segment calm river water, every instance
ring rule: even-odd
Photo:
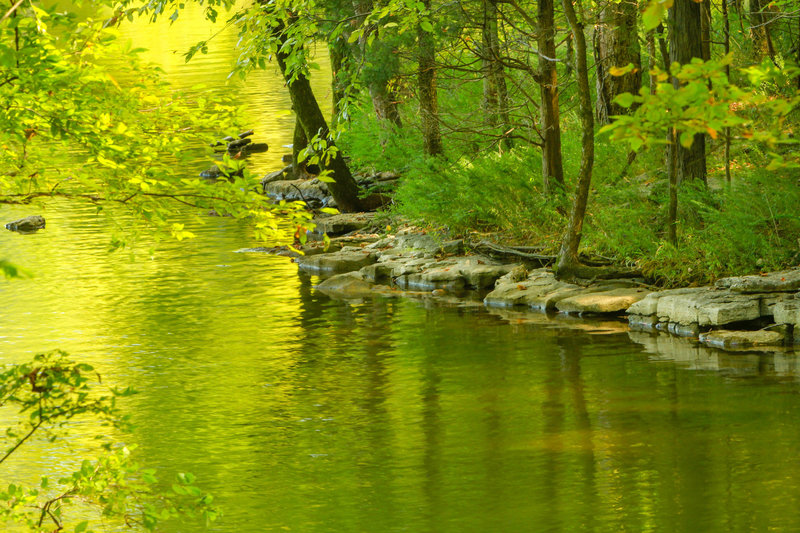
[[[134,257],[127,252],[106,253],[114,220],[89,207],[53,203],[43,209],[48,229],[30,236],[0,231],[0,254],[35,273],[33,278],[0,283],[0,361],[15,361],[58,347],[94,364],[109,384],[130,385],[142,391],[123,405],[139,427],[132,438],[145,462],[169,473],[191,470],[226,513],[210,530],[224,532],[298,531],[302,532],[735,531],[800,531],[800,390],[796,356],[789,354],[726,354],[693,346],[689,341],[627,332],[623,325],[487,310],[475,305],[443,307],[426,300],[379,299],[360,302],[333,301],[314,291],[315,278],[302,276],[288,259],[234,251],[254,244],[246,227],[229,219],[211,218],[192,230],[199,236],[190,242],[159,244],[152,255],[141,242]],[[88,426],[64,446],[33,445],[10,466],[14,479],[73,467],[83,440],[99,429]],[[271,98],[286,99],[279,79],[262,75],[271,85],[251,91],[255,128],[266,135],[289,136],[292,119],[281,123]],[[31,214],[30,208],[1,206],[0,222]],[[174,76],[221,77],[218,56],[210,69]],[[166,44],[163,27],[138,38]],[[171,524],[166,531],[199,531],[199,526]]]

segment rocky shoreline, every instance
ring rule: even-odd
[[[489,248],[408,228],[386,236],[362,233],[372,224],[374,214],[362,213],[353,215],[339,215],[318,219],[318,231],[336,235],[327,250],[320,241],[302,247],[303,256],[282,248],[241,250],[293,256],[300,270],[324,278],[317,286],[318,290],[336,299],[358,299],[378,295],[428,297],[448,302],[472,300],[489,308],[584,317],[610,318],[619,322],[626,321],[632,334],[667,332],[675,336],[689,338],[710,347],[732,350],[791,350],[793,345],[800,342],[800,268],[760,275],[723,278],[713,286],[665,290],[659,290],[635,279],[591,281],[580,285],[556,280],[552,270],[542,266],[541,256],[525,253],[498,258]]]

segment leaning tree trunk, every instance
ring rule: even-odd
[[[672,8],[669,9],[670,35],[669,49],[671,62],[676,62],[682,65],[690,63],[693,58],[702,58],[701,5],[693,0],[675,0]],[[670,149],[677,149],[677,177],[678,181],[698,179],[706,182],[705,136],[697,133],[694,137],[691,147],[686,148],[679,144],[674,142],[670,145]],[[680,85],[677,79],[673,77],[673,84],[676,88]]]
[[[579,175],[569,221],[562,242],[556,265],[556,273],[559,278],[580,277],[581,265],[577,255],[582,235],[582,229],[589,196],[594,157],[594,119],[588,75],[586,43],[583,23],[578,21],[571,0],[562,0],[564,11],[574,37],[576,49],[576,73],[580,105],[579,110],[582,133],[582,148]]]
[[[538,0],[538,34],[541,105],[541,120],[540,124],[542,140],[542,167],[543,185],[546,193],[552,193],[556,187],[562,188],[564,183],[562,158],[558,90],[558,79],[556,65],[554,10],[553,0]]]
[[[286,45],[286,37],[281,28],[277,28],[278,46],[276,57],[280,69],[289,89],[293,109],[306,137],[310,141],[316,136],[327,141],[329,148],[334,145],[333,141],[329,136],[329,129],[323,114],[313,93],[311,86],[307,77],[301,73],[295,73],[295,79],[291,81],[291,74],[287,69],[287,61],[289,54],[285,51]],[[332,172],[333,182],[327,184],[329,190],[336,201],[339,209],[344,212],[352,212],[359,211],[361,207],[361,202],[358,196],[358,186],[344,160],[341,150],[335,150],[332,156],[326,161],[321,162],[320,166]]]
[[[638,94],[642,79],[641,58],[637,27],[638,13],[638,4],[632,0],[623,0],[618,3],[613,1],[606,3],[600,12],[594,35],[594,50],[595,56],[597,100],[596,110],[598,122],[608,125],[611,116],[630,113],[630,109],[620,106],[613,101],[617,95],[624,93]],[[613,67],[624,67],[631,63],[636,68],[621,76],[612,76],[609,70]]]
[[[439,126],[438,97],[436,82],[435,43],[433,33],[427,31],[419,25],[417,26],[418,44],[418,94],[420,109],[421,121],[425,153],[432,156],[443,154],[443,148]],[[426,11],[430,11],[430,0],[422,0]]]
[[[483,41],[482,59],[483,67],[483,104],[484,118],[486,125],[492,128],[500,127],[504,146],[510,148],[513,144],[508,134],[511,130],[508,106],[508,94],[503,66],[500,60],[500,44],[498,30],[498,15],[497,0],[483,0],[484,15],[482,31]]]

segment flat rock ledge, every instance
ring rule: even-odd
[[[521,263],[503,263],[484,255],[464,255],[464,243],[460,240],[445,240],[435,235],[408,232],[323,252],[318,247],[306,255],[293,258],[301,270],[326,277],[316,288],[332,297],[345,299],[362,298],[379,294],[435,297],[448,304],[466,294],[483,296],[483,305],[490,308],[555,313],[570,315],[627,318],[629,331],[642,335],[652,332],[667,332],[680,337],[692,337],[693,342],[729,351],[779,350],[800,341],[800,268],[758,276],[744,276],[719,280],[714,286],[653,291],[632,280],[608,280],[579,285],[557,280],[552,271],[545,268],[529,269]]]
[[[491,307],[518,307],[571,314],[622,315],[629,306],[647,296],[649,291],[629,281],[607,281],[583,287],[556,280],[553,273],[543,268],[527,271],[524,265],[503,263],[483,255],[463,255],[464,243],[460,240],[445,240],[435,235],[415,233],[403,233],[358,246],[344,246],[338,251],[294,258],[301,270],[315,274],[332,276],[318,285],[318,289],[333,297],[344,298],[360,298],[372,294],[403,290],[415,295],[424,294],[445,298],[466,293],[486,295],[482,304]]]
[[[662,330],[681,336],[698,338],[703,344],[726,349],[737,349],[762,346],[777,346],[800,342],[800,295],[797,291],[800,286],[800,268],[757,276],[730,277],[719,280],[713,287],[704,287],[666,290],[652,293],[630,306],[627,312],[630,327],[635,330]]]

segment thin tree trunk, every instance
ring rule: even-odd
[[[539,53],[539,67],[541,79],[541,134],[543,139],[542,154],[542,163],[543,185],[546,193],[552,193],[556,187],[563,188],[564,183],[561,145],[560,118],[558,92],[558,79],[556,65],[554,10],[553,0],[538,0],[538,13],[539,33],[538,37]]]
[[[760,57],[768,57],[774,61],[775,53],[770,31],[771,14],[765,13],[769,2],[762,0],[750,0],[750,34],[754,42],[755,50]]]
[[[500,134],[503,138],[503,145],[509,149],[512,145],[512,141],[507,135],[511,128],[508,107],[508,99],[506,83],[503,67],[500,61],[500,45],[498,27],[498,15],[497,0],[483,0],[484,15],[482,31],[483,43],[482,57],[483,69],[483,101],[484,119],[487,126],[492,127],[500,127]]]
[[[586,43],[583,23],[578,20],[571,0],[562,0],[565,15],[569,23],[574,38],[576,49],[576,72],[580,105],[579,114],[581,119],[582,141],[581,161],[577,186],[568,225],[562,241],[555,271],[559,277],[570,277],[578,273],[581,267],[578,257],[578,251],[582,235],[582,230],[589,196],[594,157],[594,119],[588,75]]]
[[[676,150],[669,150],[668,154],[669,158],[668,165],[669,196],[668,211],[668,242],[677,246],[677,210],[678,198],[677,194],[678,188],[677,161],[678,154]],[[668,138],[673,146],[678,144],[677,134],[673,128],[668,134]]]
[[[700,5],[701,19],[701,58],[705,61],[711,60],[711,29],[712,25],[711,12],[711,4],[710,0],[702,0]]]
[[[329,129],[323,114],[313,93],[311,86],[307,77],[301,73],[295,73],[295,80],[290,82],[291,74],[287,69],[287,61],[289,54],[285,51],[286,45],[286,38],[282,28],[275,28],[275,32],[279,40],[278,50],[275,55],[280,69],[289,89],[293,109],[307,139],[311,140],[316,136],[327,141],[329,147],[334,145],[333,141],[329,136]],[[343,153],[337,149],[334,154],[326,161],[321,161],[320,166],[332,172],[333,182],[327,184],[330,191],[337,203],[338,208],[344,212],[354,212],[360,210],[361,204],[358,194],[358,187],[343,157]]]
[[[435,45],[433,33],[425,31],[419,24],[417,28],[418,44],[418,93],[425,154],[432,156],[443,154],[443,148],[439,126],[438,105],[438,96],[436,84]],[[430,0],[422,0],[427,12],[430,8]]]
[[[616,96],[623,93],[637,94],[641,86],[641,58],[637,27],[638,9],[636,2],[629,0],[619,2],[612,1],[605,4],[600,13],[598,22],[594,30],[594,47],[596,74],[597,104],[596,109],[598,122],[608,125],[611,116],[630,113],[630,108],[621,107],[613,101]],[[623,67],[631,63],[636,68],[622,76],[612,76],[609,71],[613,67]]]
[[[675,0],[672,8],[669,9],[670,32],[670,61],[684,65],[690,63],[692,58],[702,58],[701,14],[700,5],[692,0]],[[705,136],[697,133],[694,137],[691,147],[685,148],[679,143],[675,142],[670,145],[672,149],[678,149],[677,170],[678,181],[697,179],[706,182]],[[678,79],[673,79],[673,84],[676,88],[680,85]]]
[[[648,61],[648,72],[650,72],[648,82],[649,92],[651,96],[656,94],[657,76],[653,72],[656,66],[655,37],[654,31],[649,31],[646,38]]]
[[[389,86],[389,82],[396,73],[393,63],[384,60],[393,53],[385,42],[378,40],[373,41],[372,45],[368,45],[368,38],[376,29],[372,24],[361,35],[358,41],[357,53],[362,58],[371,60],[364,63],[364,73],[368,79],[367,86],[376,116],[379,121],[388,121],[395,126],[402,127],[402,122],[398,107],[398,96]],[[358,22],[362,24],[366,17],[373,11],[373,2],[369,0],[353,0],[352,4]],[[373,62],[378,63],[377,67],[371,66]]]
[[[669,74],[670,61],[667,43],[664,37],[664,28],[663,24],[659,24],[656,29],[659,50],[662,60],[662,67],[665,72]]]
[[[335,42],[329,44],[329,55],[331,63],[332,79],[331,83],[332,95],[332,111],[331,124],[335,124],[342,119],[342,108],[345,96],[344,79],[344,74],[343,70],[345,62],[346,46],[344,39],[340,38]]]
[[[293,135],[292,154],[292,167],[295,174],[298,178],[300,176],[299,172],[302,165],[299,160],[300,153],[308,146],[308,142],[306,136],[299,118],[296,118]]]
[[[724,131],[725,142],[724,147],[725,174],[726,178],[726,182],[730,185],[731,181],[730,149],[731,145],[731,127],[726,127]],[[730,24],[728,12],[727,0],[722,0],[722,5],[724,40],[724,52],[726,56],[730,53]],[[726,78],[730,79],[730,64],[726,64],[725,69]]]

